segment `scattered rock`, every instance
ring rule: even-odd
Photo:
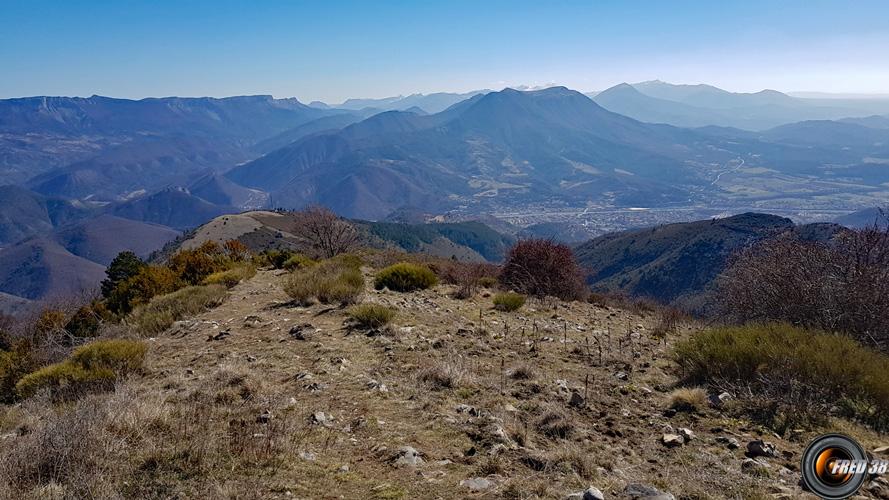
[[[583,491],[574,493],[566,496],[564,500],[604,500],[605,498],[603,493],[598,489],[592,486]]]
[[[687,428],[679,428],[678,431],[679,435],[683,438],[686,443],[691,441],[696,438],[694,432]]]
[[[871,451],[875,454],[889,454],[889,446],[879,446]]]
[[[313,413],[311,417],[311,422],[316,425],[320,425],[325,427],[329,427],[333,422],[333,417],[324,413],[323,411],[318,411]]]
[[[420,453],[412,447],[408,446],[401,446],[394,460],[395,466],[409,466],[414,467],[424,463]]]
[[[732,395],[727,392],[723,392],[719,394],[712,394],[708,396],[709,403],[715,407],[720,407],[724,405],[726,401],[732,399]]]
[[[271,420],[272,416],[271,412],[268,410],[266,410],[257,417],[257,422],[259,423],[266,424]]]
[[[460,485],[465,487],[474,492],[483,491],[490,489],[494,485],[493,482],[485,478],[477,477],[475,478],[465,479],[460,482]]]
[[[231,334],[231,332],[227,330],[222,330],[224,331],[221,331],[215,335],[210,335],[207,340],[208,342],[211,341],[218,341],[222,340]]]
[[[778,455],[777,449],[774,444],[759,439],[749,442],[747,445],[747,451],[746,455],[751,458],[762,457],[777,457]]]
[[[340,473],[348,473],[350,470],[350,468],[348,464],[344,464],[338,469]]]
[[[253,315],[249,315],[244,318],[244,328],[254,328],[259,326],[262,324],[262,320],[259,316]]]
[[[716,438],[717,443],[725,444],[728,449],[732,450],[740,448],[740,444],[736,438],[732,437],[724,436],[720,436]]]
[[[385,393],[389,391],[386,385],[374,379],[370,379],[367,383],[368,388],[373,390],[377,390],[380,392]]]
[[[623,381],[627,381],[629,377],[627,373],[623,371],[618,372],[613,375],[619,380]]]
[[[299,457],[304,460],[309,461],[314,461],[316,460],[316,456],[313,452],[303,451],[299,453]]]
[[[667,433],[662,436],[662,444],[668,447],[675,447],[682,446],[685,442],[683,436],[676,434]]]
[[[575,391],[571,393],[569,401],[569,405],[576,408],[584,408],[586,405],[584,397]]]
[[[741,469],[744,473],[757,476],[768,476],[770,467],[769,464],[763,461],[751,458],[745,458],[741,464]]]
[[[289,332],[290,336],[296,340],[300,340],[302,341],[310,339],[315,330],[311,324],[305,323],[304,324],[298,325],[291,328]]]
[[[672,494],[663,492],[652,486],[639,483],[634,483],[626,485],[623,494],[633,500],[643,499],[650,500],[675,500],[675,498]]]

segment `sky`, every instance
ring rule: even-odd
[[[95,94],[129,98],[156,96],[221,96],[261,94],[337,103],[351,97],[381,97],[405,94],[558,84],[582,91],[602,90],[618,83],[658,79],[675,83],[708,83],[731,91],[750,92],[764,89],[850,93],[889,93],[889,0],[826,1],[818,0],[632,1],[415,0],[233,1],[221,0],[89,1],[0,0],[0,98],[40,95],[88,96]]]

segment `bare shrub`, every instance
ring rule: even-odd
[[[509,252],[499,278],[500,283],[506,287],[518,292],[539,297],[551,296],[566,300],[575,300],[585,298],[587,291],[583,275],[575,259],[573,252],[567,245],[559,244],[549,240],[537,239],[529,239],[517,243]]]
[[[353,224],[339,217],[329,209],[319,206],[312,206],[293,214],[294,221],[290,232],[308,244],[319,258],[330,258],[340,254],[349,252],[357,248],[360,238],[360,234]]]
[[[720,278],[718,286],[719,309],[727,320],[735,322],[756,321],[779,321],[831,331],[853,334],[859,341],[887,350],[889,339],[889,230],[874,226],[866,229],[845,231],[827,243],[803,241],[791,234],[764,241],[739,253]]]

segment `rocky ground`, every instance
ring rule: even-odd
[[[145,374],[128,382],[124,398],[145,408],[126,412],[129,471],[122,480],[122,495],[143,497],[322,498],[805,498],[797,470],[802,450],[817,430],[791,432],[785,439],[722,410],[716,394],[710,407],[694,413],[670,410],[669,394],[676,382],[667,354],[671,344],[697,327],[689,324],[662,340],[653,335],[657,313],[638,313],[587,304],[530,302],[517,312],[496,312],[485,289],[469,300],[452,299],[449,285],[407,294],[368,289],[364,301],[389,305],[399,312],[391,327],[377,332],[351,328],[344,309],[329,306],[293,307],[282,290],[282,271],[260,271],[254,278],[233,288],[223,306],[179,323],[151,340]],[[845,426],[871,448],[883,437]],[[887,483],[871,483],[873,496],[889,492]]]

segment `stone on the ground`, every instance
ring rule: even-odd
[[[311,418],[311,422],[316,425],[320,425],[326,427],[330,426],[333,421],[333,417],[324,413],[323,411],[318,411],[313,413]]]
[[[398,466],[416,466],[422,464],[423,460],[417,450],[409,446],[401,446],[399,449],[394,462]]]
[[[574,390],[571,395],[569,401],[569,405],[576,408],[582,408],[586,406],[585,398],[580,394]]]
[[[667,433],[663,435],[661,440],[664,445],[668,447],[677,447],[683,445],[685,442],[684,438],[678,434]]]
[[[723,392],[719,394],[712,394],[708,396],[709,402],[711,406],[718,407],[722,406],[733,397],[727,392]]]
[[[623,492],[625,496],[633,500],[645,499],[646,500],[675,500],[675,498],[672,494],[663,492],[652,486],[639,483],[633,483],[627,485]]]
[[[679,435],[683,438],[686,443],[692,441],[695,437],[695,436],[694,432],[687,428],[679,428],[678,431]]]
[[[592,486],[583,491],[578,492],[567,495],[564,500],[604,500],[605,498],[604,494],[598,489]]]
[[[743,473],[759,476],[765,476],[769,474],[770,465],[763,461],[751,458],[745,458],[741,464],[741,469]]]
[[[464,479],[460,483],[460,485],[465,487],[472,491],[484,491],[489,489],[493,486],[493,482],[485,478],[477,477],[475,478]]]
[[[777,449],[774,444],[759,439],[749,442],[747,445],[747,454],[750,458],[763,457],[777,457],[778,455]]]
[[[731,450],[737,449],[741,446],[737,439],[733,437],[724,436],[720,436],[716,438],[717,443],[725,444],[728,449]]]

